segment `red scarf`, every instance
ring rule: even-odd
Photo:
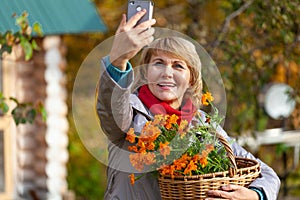
[[[187,99],[185,103],[181,108],[181,110],[173,109],[170,105],[165,102],[160,100],[152,94],[153,93],[149,90],[148,85],[144,85],[140,87],[138,97],[154,115],[159,114],[168,114],[170,115],[175,114],[179,117],[178,122],[179,124],[182,119],[189,121],[187,122],[191,121],[196,111],[196,107],[192,103],[191,99]]]

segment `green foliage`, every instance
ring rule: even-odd
[[[85,148],[81,142],[79,138],[73,123],[70,123],[70,131],[69,140],[70,138],[69,152],[70,158],[67,167],[69,172],[67,178],[69,189],[75,191],[77,200],[99,200],[103,199],[105,188],[105,182],[106,180],[105,175],[105,171],[106,167],[93,157],[89,153]],[[70,121],[72,122],[72,117],[69,116]]]
[[[38,102],[36,106],[31,103],[20,103],[16,98],[10,97],[8,100],[12,101],[17,105],[12,109],[11,114],[16,124],[16,125],[28,123],[33,123],[38,113],[39,114],[40,114],[43,120],[45,121],[47,117],[47,114],[45,109],[42,103]],[[7,114],[9,110],[9,107],[7,103],[7,99],[3,96],[2,92],[0,90],[0,112]]]
[[[1,91],[0,94],[0,112],[5,113],[7,113],[9,111],[9,107],[7,103],[5,102],[5,98],[2,93]]]
[[[25,53],[25,60],[29,60],[32,56],[34,50],[38,50],[40,49],[34,39],[32,39],[32,32],[33,32],[39,36],[42,36],[42,30],[41,26],[37,23],[34,23],[32,28],[29,25],[28,18],[28,14],[27,12],[23,12],[22,16],[18,16],[15,14],[12,16],[16,18],[16,24],[20,29],[20,30],[14,33],[13,32],[9,30],[4,33],[0,33],[0,43],[1,47],[0,52],[0,58],[4,52],[11,53],[13,45],[20,43]]]
[[[240,133],[249,130],[261,130],[262,121],[267,117],[263,109],[258,103],[258,95],[262,90],[263,86],[271,82],[280,81],[274,78],[278,63],[285,63],[286,70],[285,74],[279,75],[289,84],[291,83],[284,78],[289,76],[292,72],[288,71],[288,63],[293,62],[300,63],[299,57],[300,53],[295,47],[299,47],[299,43],[296,38],[299,34],[296,27],[299,27],[300,22],[299,17],[300,11],[299,4],[295,1],[285,1],[254,1],[249,5],[247,9],[230,19],[226,32],[220,32],[224,36],[214,48],[213,55],[217,64],[225,76],[223,76],[227,94],[228,104],[228,111],[226,127],[229,130]],[[227,1],[226,7],[223,6],[220,12],[225,12],[225,20],[229,20],[230,14],[236,12],[245,5],[248,1]],[[291,86],[296,89],[295,99],[300,93],[296,84],[292,84]],[[299,77],[299,71],[293,73]],[[215,29],[224,30],[219,27],[215,27]],[[207,49],[210,50],[210,45]]]

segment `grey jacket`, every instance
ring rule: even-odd
[[[123,86],[125,80],[125,87],[122,87],[114,81],[106,70],[106,67],[111,63],[106,63],[106,59],[102,59],[101,64],[100,76],[97,103],[97,112],[100,120],[101,126],[109,140],[108,148],[109,154],[108,158],[107,179],[107,186],[104,200],[118,199],[123,200],[157,200],[161,199],[157,179],[150,174],[152,173],[140,174],[131,166],[128,158],[129,154],[128,149],[129,142],[125,140],[127,130],[132,126],[136,130],[140,130],[148,120],[153,117],[135,94],[132,94],[130,88],[133,81],[133,72],[130,72],[123,81]],[[276,200],[280,187],[280,181],[276,174],[271,168],[248,152],[232,140],[222,128],[221,132],[228,140],[232,141],[232,148],[236,156],[246,157],[257,160],[261,165],[261,176],[251,183],[251,187],[263,188],[268,200]],[[141,174],[141,179],[136,181],[132,186],[128,177],[131,173],[135,173],[137,178]]]

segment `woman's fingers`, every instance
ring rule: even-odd
[[[142,17],[146,12],[146,10],[142,10],[136,14],[126,22],[126,15],[124,14],[122,15],[122,19],[119,25],[115,36],[110,54],[110,60],[113,65],[117,67],[122,71],[126,69],[126,63],[133,57],[145,46],[151,43],[154,39],[153,35],[155,29],[150,27],[156,23],[155,19],[148,20],[142,23],[135,27],[136,24]]]
[[[156,22],[156,20],[155,19],[152,19],[148,20],[136,26],[136,28],[144,30],[149,28],[155,24]]]
[[[123,28],[126,24],[126,15],[124,14],[122,14],[122,19],[117,29],[116,34],[120,33],[123,29]]]
[[[143,42],[142,46],[149,45],[154,39],[153,35],[154,35],[155,30],[154,28],[150,28],[146,30],[144,30],[141,34],[140,32],[140,37],[141,39],[139,40],[143,41]]]
[[[147,12],[146,9],[142,9],[142,10],[138,12],[129,19],[127,19],[127,22],[128,28],[132,28],[136,26],[137,23],[146,13]]]
[[[124,13],[122,16],[122,20],[118,28],[117,33],[130,31],[131,30],[136,28],[137,29],[144,30],[151,27],[152,26],[156,23],[156,21],[155,19],[151,19],[144,22],[136,26],[137,22],[145,15],[147,11],[144,9],[141,11],[140,11],[129,19],[129,20],[126,21],[126,16]]]

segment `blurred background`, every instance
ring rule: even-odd
[[[300,172],[299,159],[300,135],[300,5],[298,0],[184,0],[154,0],[154,16],[157,21],[155,26],[175,30],[185,34],[197,41],[205,48],[218,67],[224,83],[227,97],[227,110],[224,128],[230,136],[236,138],[239,143],[273,168],[278,174],[282,181],[282,187],[280,191],[280,199],[300,199]],[[92,0],[106,27],[106,31],[87,33],[67,34],[60,35],[66,48],[66,65],[65,69],[67,94],[66,100],[68,108],[67,116],[69,125],[68,134],[68,141],[67,184],[74,197],[79,200],[102,200],[105,188],[105,170],[106,166],[97,160],[86,150],[77,133],[72,116],[72,94],[74,81],[81,64],[92,49],[106,39],[114,34],[121,19],[121,14],[126,12],[127,0]],[[290,99],[283,102],[280,99]],[[269,109],[270,104],[275,109]]]

